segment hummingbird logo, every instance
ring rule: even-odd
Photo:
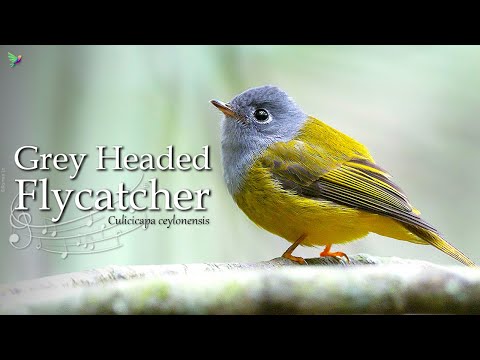
[[[10,67],[12,68],[16,65],[20,63],[22,59],[22,55],[19,55],[17,56],[9,52],[8,51],[8,56],[10,63]]]

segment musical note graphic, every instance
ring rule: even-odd
[[[28,247],[31,243],[33,238],[30,224],[31,224],[32,219],[30,214],[23,211],[20,212],[20,216],[19,214],[17,218],[13,213],[13,202],[12,204],[12,208],[10,216],[10,224],[12,228],[12,233],[9,238],[10,244],[15,248],[20,250]],[[21,238],[17,232],[26,229],[28,233],[28,239],[27,243],[23,246],[19,245]]]
[[[46,219],[44,219],[44,223],[45,227],[43,228],[41,232],[43,235],[47,234],[47,226]]]
[[[53,225],[53,230],[51,234],[52,237],[56,237],[57,234],[56,225]]]
[[[20,240],[19,236],[15,233],[14,233],[10,235],[9,240],[10,244],[15,244]]]
[[[18,234],[15,233],[13,229],[14,229],[13,226],[11,228],[12,232],[9,238],[10,245],[11,243],[12,245],[18,243],[18,242],[20,239],[18,235]]]
[[[18,202],[18,193],[11,203],[10,216],[11,233],[8,240],[12,247],[19,249],[24,249],[31,245],[33,238],[37,241],[36,249],[47,252],[60,255],[61,259],[67,259],[70,255],[93,254],[112,250],[123,246],[120,241],[120,237],[135,231],[144,225],[133,225],[124,230],[118,230],[119,225],[125,227],[125,225],[110,224],[105,222],[107,216],[100,216],[96,214],[101,211],[91,211],[87,214],[73,219],[57,223],[49,223],[52,219],[43,219],[43,225],[37,225],[32,222],[32,215],[28,212],[15,210],[15,207]],[[135,190],[141,183],[143,179],[143,174],[141,178],[131,190]],[[100,224],[93,226],[100,221]],[[118,203],[118,199],[113,202]]]
[[[61,257],[62,259],[66,259],[67,258],[69,253],[68,248],[66,241],[64,241],[64,250],[61,254]]]
[[[91,227],[93,225],[94,219],[93,221],[93,216],[95,212],[93,210],[90,214],[90,218],[87,222],[86,225],[87,227]]]
[[[94,237],[90,235],[88,236],[87,236],[85,240],[86,240],[83,246],[85,247],[83,248],[91,248],[92,246],[95,242],[94,238],[92,238]]]

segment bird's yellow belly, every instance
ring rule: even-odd
[[[264,170],[260,168],[256,170],[251,169],[242,189],[234,197],[237,204],[254,223],[263,228],[292,242],[304,234],[308,235],[301,245],[310,246],[318,246],[330,244],[345,243],[365,236],[370,232],[376,232],[382,235],[404,239],[407,235],[401,226],[395,221],[385,217],[319,199],[312,199],[299,196],[292,192],[283,190],[279,185],[275,183]]]

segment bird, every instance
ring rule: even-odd
[[[465,265],[473,267],[475,263],[451,244],[431,225],[422,218],[419,210],[412,206],[404,191],[393,180],[391,175],[376,163],[366,147],[361,143],[312,116],[307,115],[286,92],[271,84],[249,89],[236,96],[228,103],[213,99],[210,103],[223,113],[221,124],[221,148],[224,178],[229,192],[240,209],[258,226],[287,240],[291,244],[281,257],[305,265],[305,259],[292,254],[299,245],[310,247],[324,247],[320,257],[344,257],[348,263],[350,258],[344,252],[332,251],[332,244],[343,244],[362,238],[371,233],[417,244],[432,245]]]
[[[8,56],[10,63],[10,67],[12,68],[16,65],[20,63],[22,60],[22,55],[19,55],[17,56],[9,52],[8,51]]]

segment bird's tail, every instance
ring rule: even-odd
[[[432,231],[422,228],[418,226],[407,224],[403,225],[412,233],[428,243],[460,262],[470,267],[476,267],[475,263],[459,250],[449,243],[438,234]]]

